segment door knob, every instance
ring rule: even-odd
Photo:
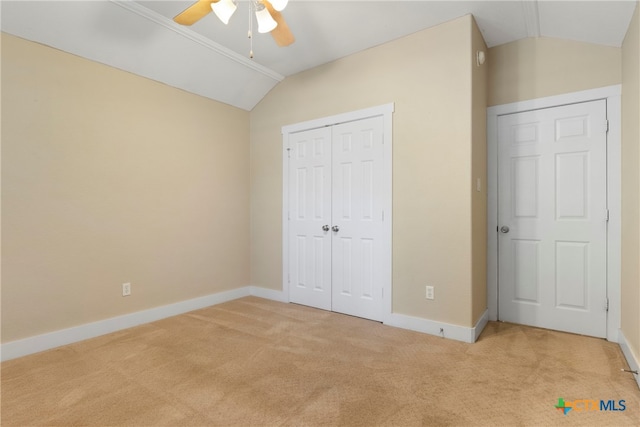
[[[500,229],[501,232],[504,233],[508,233],[510,230],[508,226],[502,226]]]
[[[328,232],[330,228],[329,225],[323,225],[322,228],[322,230],[326,232],[327,230]]]
[[[336,225],[332,227],[332,231],[337,232],[339,231],[339,226]]]

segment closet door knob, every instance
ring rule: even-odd
[[[339,231],[339,226],[336,225],[332,227],[332,231],[337,232]]]
[[[330,228],[329,225],[323,225],[322,228],[322,230],[326,232],[327,230],[328,232]]]

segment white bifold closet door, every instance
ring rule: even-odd
[[[382,199],[383,183],[383,117],[380,116],[291,134],[289,142],[289,278],[289,299],[293,302],[374,320],[382,320],[383,264],[383,229],[384,215]]]

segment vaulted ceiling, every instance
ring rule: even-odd
[[[190,27],[178,25],[171,19],[195,1],[118,1],[114,0],[72,1],[4,1],[0,3],[2,31],[174,86],[249,111],[277,84],[288,76],[468,14],[473,14],[489,48],[527,37],[553,37],[619,47],[622,43],[636,5],[636,1],[555,1],[551,0],[475,1],[383,1],[379,0],[335,1],[292,0],[282,13],[296,38],[295,44],[279,48],[269,34],[255,34],[253,38],[254,59],[249,59],[249,41],[247,37],[250,15],[248,1],[240,1],[236,12],[226,27],[212,12]]]

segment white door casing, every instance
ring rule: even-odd
[[[498,283],[499,289],[499,320],[600,337],[606,337],[606,238],[608,217],[606,194],[606,147],[607,141],[606,100],[600,100],[500,116],[498,120],[498,224],[500,231],[498,239],[499,259]]]
[[[326,309],[328,305],[336,311],[376,320],[384,321],[391,313],[391,254],[392,216],[391,207],[392,123],[393,103],[283,127],[283,292],[287,300]],[[317,140],[327,130],[333,134],[336,155],[329,167],[338,171],[330,182],[334,188],[346,179],[350,181],[349,192],[338,188],[332,198],[333,188],[328,199],[322,196],[312,188],[303,204],[308,211],[305,221],[298,219],[298,201],[292,198],[297,187],[298,175],[310,177],[316,187],[326,185],[326,175],[320,173],[321,167],[309,158],[305,167],[301,162],[298,167],[308,171],[296,171],[296,156],[294,144],[302,143],[301,138],[307,132]],[[329,265],[334,266],[332,274],[335,285],[330,287],[335,295],[334,303],[326,303],[325,284],[305,278],[306,286],[295,282],[301,278],[295,270],[301,265],[313,272],[320,261],[319,253],[325,258],[328,238],[333,240],[333,259]],[[300,242],[312,243],[323,250],[312,249],[295,252]],[[315,200],[329,200],[321,209],[309,202],[309,194]],[[326,214],[313,214],[328,207],[334,207],[328,221],[324,219]],[[346,142],[351,142],[352,150],[344,150]],[[380,191],[376,196],[369,192],[375,187]],[[304,221],[310,230],[301,233]],[[321,227],[326,225],[330,227],[328,233]],[[315,220],[307,215],[316,215]]]
[[[608,310],[606,314],[606,337],[609,341],[618,342],[620,321],[621,221],[621,85],[600,88],[495,106],[487,108],[488,174],[487,190],[488,194],[488,219],[487,300],[489,320],[498,320],[498,241],[501,237],[498,228],[498,120],[502,116],[516,113],[598,100],[606,100],[607,116],[609,128],[607,139],[606,155],[607,173],[606,179],[607,205],[609,213],[606,256],[607,293]]]

